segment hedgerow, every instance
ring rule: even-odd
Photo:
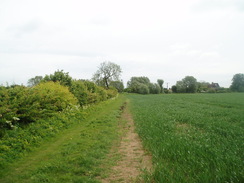
[[[63,71],[58,71],[52,75],[44,77],[50,80],[44,79],[38,84],[32,87],[18,86],[6,87],[0,86],[0,138],[4,136],[5,132],[9,130],[16,130],[17,128],[21,128],[31,123],[41,119],[46,119],[52,116],[58,112],[61,112],[67,108],[72,108],[77,106],[81,106],[81,107],[100,102],[117,96],[118,92],[115,88],[106,89],[102,87],[98,86],[94,83],[90,81],[86,80],[71,80],[70,82],[71,77],[67,73],[63,73]],[[67,80],[68,77],[69,84],[61,80]]]
[[[44,80],[32,87],[19,86],[5,87],[0,86],[0,165],[0,169],[6,165],[7,163],[19,158],[27,151],[31,151],[33,147],[38,146],[45,139],[53,136],[76,121],[80,121],[86,114],[82,111],[83,107],[103,101],[115,97],[118,93],[115,88],[105,89],[102,87],[98,86],[94,83],[86,80],[72,80],[70,84],[57,80],[55,73],[48,81]],[[61,72],[57,72],[62,79],[62,71]],[[55,81],[51,79],[55,77]],[[67,79],[68,76],[66,72]]]
[[[71,93],[70,93],[68,88],[57,83],[51,82],[46,82],[30,88],[22,86],[16,86],[12,88],[6,89],[1,89],[0,93],[1,97],[0,104],[0,123],[1,131],[5,129],[15,129],[26,124],[37,121],[39,119],[50,117],[55,113],[63,110],[70,106],[74,106],[78,104],[77,98]],[[3,135],[3,132],[0,133]]]

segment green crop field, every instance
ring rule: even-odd
[[[230,94],[200,94],[144,95],[128,95],[130,101],[130,107],[136,126],[137,131],[141,137],[146,148],[152,153],[154,168],[153,172],[145,177],[148,182],[221,182],[244,182],[244,93],[232,93]]]

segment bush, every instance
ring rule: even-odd
[[[6,88],[1,87],[0,92],[0,130],[1,128],[0,136],[3,136],[4,132],[4,129],[9,129],[17,127],[15,126],[18,120],[18,115],[19,111],[18,110],[22,104],[23,102],[20,101],[24,101],[27,99],[26,94],[27,88],[23,86],[14,86],[16,87]]]
[[[99,102],[97,91],[97,85],[95,83],[85,80],[87,81],[84,81],[85,86],[87,87],[88,93],[87,100],[89,105],[90,104],[91,104]]]
[[[107,92],[103,87],[98,87],[100,86],[97,87],[98,99],[99,101],[103,101],[107,100],[108,97]]]
[[[51,82],[41,83],[35,87],[29,88],[22,86],[18,86],[4,90],[1,90],[0,94],[6,97],[0,101],[1,105],[0,106],[0,128],[14,128],[21,124],[26,124],[37,120],[42,118],[46,118],[51,116],[55,113],[63,110],[71,106],[77,105],[77,100],[72,93],[71,94],[66,86],[62,86],[58,83]]]
[[[57,81],[56,83],[52,82],[48,82],[46,83],[42,83],[33,88],[32,87],[33,101],[37,102],[40,106],[40,110],[59,111],[61,111],[71,106],[79,104],[78,103],[77,98],[69,91],[68,87],[67,87],[60,85]]]
[[[112,87],[110,87],[107,91],[106,89],[107,95],[107,97],[108,99],[116,97],[118,94],[118,93],[117,89],[116,89]]]
[[[85,82],[83,82],[79,80],[73,80],[71,85],[70,90],[78,100],[81,107],[82,106],[87,105],[88,103],[88,97],[89,93],[87,87],[84,83]]]

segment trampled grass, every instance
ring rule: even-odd
[[[151,152],[153,157],[154,171],[151,175],[146,176],[147,182],[222,182],[244,182],[244,94],[236,93],[231,94],[195,94],[163,95],[129,95],[131,102],[131,109],[136,125],[137,131],[141,137],[146,148]]]

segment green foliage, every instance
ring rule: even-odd
[[[89,93],[88,89],[86,85],[83,81],[79,80],[73,80],[71,84],[70,90],[78,100],[81,107],[82,106],[87,105],[89,101],[88,102],[88,97]]]
[[[114,140],[118,140],[119,136],[117,132],[118,125],[117,121],[120,114],[120,107],[124,102],[124,97],[120,97],[115,100],[111,100],[94,105],[83,111],[79,110],[65,110],[65,112],[57,114],[51,118],[44,120],[38,120],[37,123],[31,123],[27,128],[14,131],[9,131],[7,136],[0,140],[0,182],[75,182],[100,182],[96,180],[97,176],[104,176],[104,160],[112,145]]]
[[[135,93],[144,94],[149,94],[150,92],[149,87],[147,85],[140,83],[137,85],[136,86],[136,87],[134,91]]]
[[[129,86],[128,89],[130,90],[126,90],[132,93],[147,94],[149,94],[149,89],[147,85],[143,83],[141,83],[137,81],[132,81],[134,82],[130,82],[132,83],[127,86]]]
[[[72,81],[72,77],[68,75],[70,74],[67,71],[66,74],[63,70],[59,71],[60,70],[56,71],[55,70],[54,74],[46,75],[43,79],[43,81],[49,81],[58,82],[62,85],[66,86],[71,87]]]
[[[146,148],[152,153],[154,170],[151,175],[147,175],[148,182],[180,182],[184,183],[207,182],[243,182],[243,171],[244,167],[243,158],[244,125],[243,127],[244,115],[243,110],[244,106],[243,99],[244,95],[238,93],[230,94],[217,94],[213,95],[209,94],[179,95],[150,95],[146,96],[136,95],[127,95],[131,100],[130,104],[132,113],[136,124],[136,129],[141,137]]]
[[[107,89],[106,91],[103,87],[97,86],[98,101],[101,102],[99,101],[104,101],[108,99]]]
[[[157,94],[161,93],[162,90],[161,89],[159,85],[155,83],[156,84],[150,83],[149,86],[149,92],[152,94]]]
[[[231,86],[230,87],[232,91],[239,92],[244,92],[244,74],[238,73],[240,74],[235,74],[233,77]]]
[[[157,82],[161,90],[160,89],[160,93],[163,93],[163,86],[164,80],[162,79],[158,79]]]
[[[208,92],[209,91],[209,87],[210,83],[206,82],[197,82],[197,92],[201,93],[202,92]]]
[[[177,86],[175,85],[172,86],[172,91],[173,93],[177,93]]]
[[[152,94],[156,94],[160,93],[160,88],[158,84],[156,84],[150,83],[150,81],[148,77],[132,77],[127,83],[128,88],[127,89],[126,91],[128,92],[142,94],[147,94],[151,93]]]
[[[20,158],[24,153],[30,151],[35,147],[39,146],[43,141],[45,139],[52,137],[56,134],[62,130],[66,128],[71,124],[73,124],[69,122],[75,119],[77,120],[76,117],[68,113],[62,113],[58,114],[57,114],[50,118],[43,120],[45,119],[40,119],[24,128],[19,128],[15,130],[10,130],[6,132],[5,137],[1,138],[0,145],[0,169],[5,167],[6,164]],[[76,113],[79,117],[79,119],[83,119],[83,117],[82,113]]]
[[[116,88],[119,93],[120,91],[120,93],[124,91],[124,85],[122,81],[111,81],[110,84],[110,86]]]
[[[179,93],[195,93],[197,90],[197,80],[192,76],[186,76],[186,77],[181,80],[182,81],[177,81],[176,86],[178,94]]]
[[[33,101],[32,103],[38,102],[39,106],[40,106],[39,110],[51,111],[62,111],[68,107],[73,107],[71,106],[77,105],[77,98],[69,91],[68,87],[67,87],[60,85],[57,81],[56,83],[52,82],[48,82],[46,83],[42,83],[38,85],[32,89],[32,95]]]
[[[138,85],[138,83],[144,84],[144,85],[148,86],[150,83],[150,81],[148,77],[143,76],[141,77],[133,77],[127,82],[127,86],[128,88],[132,88],[135,86],[133,85]]]
[[[6,88],[2,88],[0,91],[0,125],[1,137],[4,133],[4,130],[7,129],[13,129],[17,128],[18,124],[17,125],[18,120],[15,120],[17,117],[18,119],[21,114],[21,110],[18,110],[22,107],[23,108],[27,107],[25,106],[25,102],[28,100],[27,89],[27,88],[23,86],[14,86],[16,87]]]
[[[97,92],[98,88],[98,87],[95,83],[88,81],[84,81],[84,83],[87,88],[88,92],[88,97],[87,95],[88,99],[87,97],[88,104],[93,104],[99,102],[99,96]]]
[[[110,99],[116,97],[118,94],[118,92],[116,88],[110,87],[107,91],[106,89],[108,99]]]
[[[35,77],[28,80],[28,86],[31,87],[36,85],[40,83],[43,79],[43,77],[41,76],[35,76]]]
[[[103,101],[107,99],[112,98],[117,96],[118,92],[115,88],[111,87],[109,89],[105,89],[102,87],[97,86],[95,83],[88,81],[84,81],[85,86],[87,87],[88,93],[88,104],[97,103],[101,101]]]
[[[70,93],[68,87],[62,86],[58,83],[50,82],[40,83],[39,85],[29,88],[22,86],[17,86],[12,88],[0,90],[0,95],[4,96],[0,102],[0,125],[1,129],[6,128],[14,129],[20,125],[30,123],[42,118],[44,119],[53,115],[54,113],[65,110],[67,107],[71,107],[77,105],[77,100],[72,93]]]

